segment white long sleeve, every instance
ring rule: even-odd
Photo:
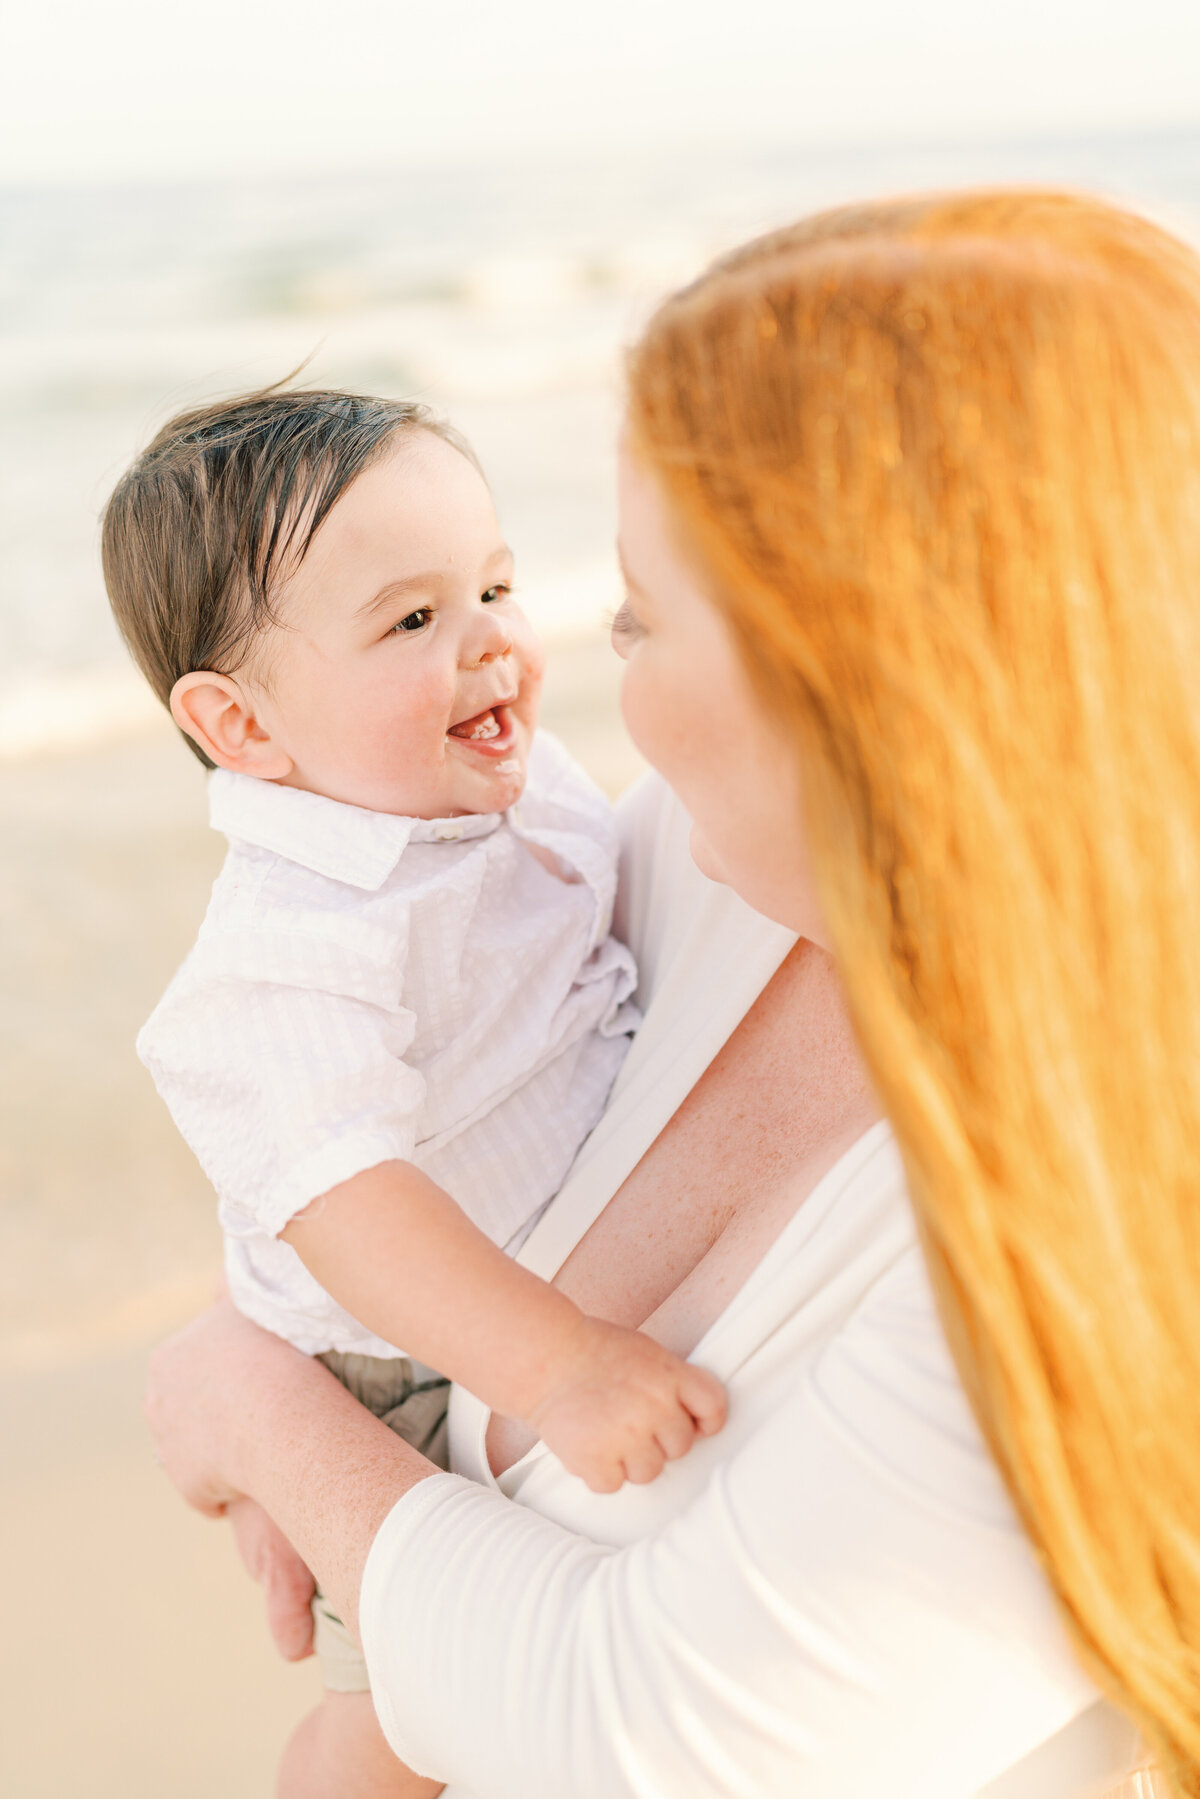
[[[1046,1586],[980,1441],[938,1330],[920,1262],[911,1251],[882,1279],[789,1398],[726,1463],[719,1463],[696,1500],[653,1535],[618,1550],[601,1546],[453,1475],[425,1481],[399,1503],[378,1535],[364,1577],[361,1626],[379,1715],[394,1750],[417,1769],[448,1781],[448,1799],[880,1799],[880,1794],[963,1799],[1020,1758],[1095,1699],[1066,1642]]]

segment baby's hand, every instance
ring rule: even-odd
[[[580,1476],[594,1492],[613,1493],[627,1480],[642,1485],[655,1479],[667,1461],[681,1458],[698,1435],[711,1436],[723,1427],[727,1409],[724,1388],[714,1376],[672,1354],[647,1335],[586,1316],[569,1366],[560,1373],[528,1420],[570,1473]]]

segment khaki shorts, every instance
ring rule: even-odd
[[[348,1391],[400,1437],[443,1470],[448,1467],[447,1408],[450,1382],[429,1369],[406,1358],[380,1358],[330,1351],[317,1358],[339,1379]],[[318,1590],[312,1602],[315,1652],[320,1660],[325,1687],[328,1691],[349,1693],[370,1691],[366,1665],[357,1643]]]

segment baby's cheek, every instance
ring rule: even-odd
[[[360,777],[371,784],[382,778],[402,785],[390,795],[389,804],[398,803],[404,811],[422,812],[430,800],[427,789],[437,780],[445,752],[445,712],[437,714],[432,705],[431,682],[397,682],[374,689],[370,696],[361,694],[346,721],[347,736],[356,744],[356,761]]]
[[[404,744],[408,753],[418,759],[441,756],[446,731],[452,719],[455,698],[453,685],[430,674],[415,673],[402,684],[398,684],[388,695],[387,710],[393,739]]]

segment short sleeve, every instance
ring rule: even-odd
[[[426,1083],[403,1059],[415,1034],[416,1019],[398,1000],[402,954],[382,955],[384,944],[322,929],[320,920],[307,929],[218,932],[203,936],[138,1038],[138,1050],[180,1129],[219,1194],[223,1227],[233,1237],[263,1232],[276,1236],[309,1201],[368,1167],[413,1154]]]

